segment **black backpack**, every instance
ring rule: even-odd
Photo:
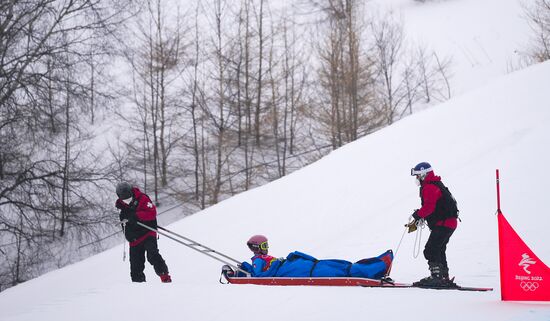
[[[438,187],[442,194],[442,197],[438,201],[435,209],[433,213],[427,217],[429,227],[439,221],[450,218],[459,218],[459,211],[456,200],[453,196],[449,189],[440,181],[432,181],[428,183]]]

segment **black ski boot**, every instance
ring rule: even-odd
[[[442,278],[446,284],[446,287],[449,288],[457,288],[458,286],[458,285],[454,283],[454,276],[451,280],[450,278],[449,275],[449,270],[447,266],[445,264],[441,269],[441,274]]]
[[[431,275],[418,281],[413,283],[413,286],[427,288],[451,288],[456,286],[453,281],[448,279],[448,269],[445,269],[442,265],[435,263],[429,263],[429,267]],[[445,270],[447,274],[445,278]]]

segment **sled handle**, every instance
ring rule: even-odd
[[[228,261],[228,259],[234,262],[239,262],[234,259],[201,244],[191,240],[185,237],[170,231],[169,232],[184,240],[179,239],[167,233],[160,230],[169,231],[166,229],[158,226],[159,229],[155,229],[148,226],[138,221],[137,225],[164,236],[174,241],[192,249],[209,257],[213,259],[228,265],[234,269],[235,271],[239,271],[243,273],[247,276],[250,276],[250,273],[240,268],[238,265]],[[189,243],[184,242],[183,240],[189,242]]]

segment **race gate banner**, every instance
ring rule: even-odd
[[[498,220],[499,247],[500,255],[500,271],[501,293],[501,299],[507,301],[550,301],[550,269],[533,253],[508,222],[502,213],[498,213]]]

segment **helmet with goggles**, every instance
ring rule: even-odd
[[[261,235],[254,235],[248,240],[247,245],[252,252],[256,254],[267,254],[269,246],[268,245],[268,240],[265,236]]]
[[[433,171],[433,170],[430,164],[426,162],[421,162],[411,169],[411,174],[412,176],[416,176],[420,181],[424,179],[428,173]]]

